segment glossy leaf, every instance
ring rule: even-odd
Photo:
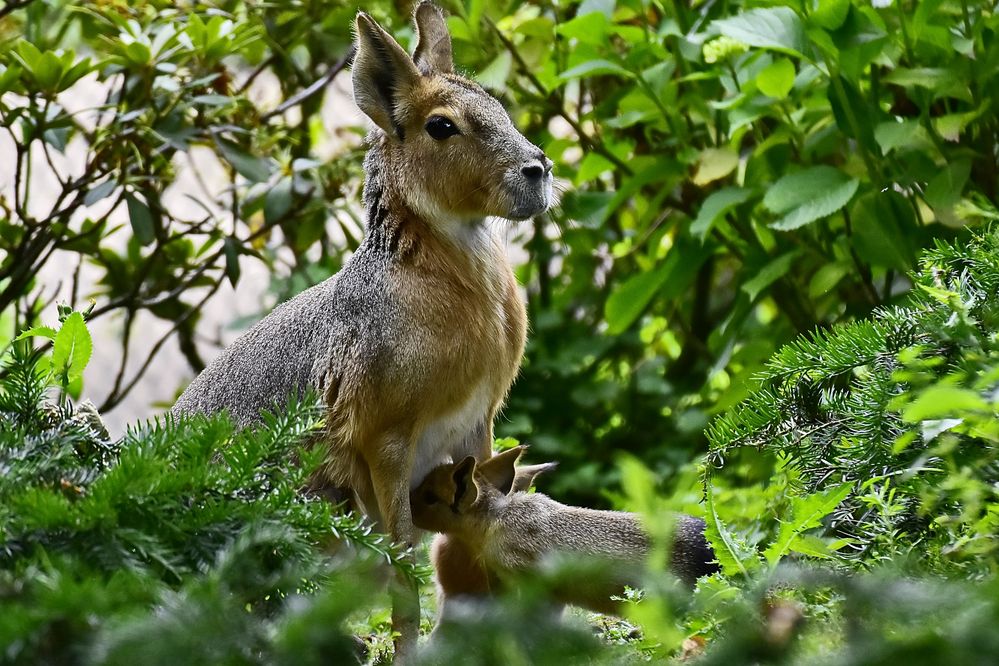
[[[804,29],[800,19],[794,11],[787,7],[773,7],[748,10],[732,18],[717,20],[711,24],[724,35],[754,47],[774,49],[800,56],[807,50]]]
[[[844,207],[854,195],[859,185],[859,180],[850,178],[837,169],[827,166],[816,166],[782,177],[770,188],[764,197],[763,203],[771,212],[784,216],[769,226],[784,231],[795,229],[832,214]]]

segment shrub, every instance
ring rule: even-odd
[[[64,320],[48,358],[21,342],[15,343],[0,372],[0,651],[2,661],[17,663],[155,663],[183,661],[280,661],[286,657],[349,655],[357,651],[340,626],[348,613],[363,602],[377,602],[378,579],[369,572],[373,561],[387,562],[416,576],[423,574],[359,518],[303,491],[323,451],[304,447],[322,424],[314,399],[292,400],[280,414],[267,415],[258,429],[236,432],[225,416],[157,420],[132,429],[122,439],[111,441],[92,405],[75,406],[65,398],[64,382],[54,400],[47,398],[65,377],[54,371],[68,330],[79,334],[83,316],[74,312]],[[338,544],[357,551],[348,563],[326,552]],[[314,622],[323,622],[324,634],[307,641],[303,633]],[[368,599],[356,593],[365,580],[369,587]]]

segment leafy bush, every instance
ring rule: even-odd
[[[292,401],[286,411],[266,418],[259,430],[235,432],[225,416],[157,421],[129,431],[122,439],[111,442],[93,406],[45,399],[61,376],[54,371],[67,330],[80,334],[81,313],[71,313],[60,326],[50,360],[21,343],[15,344],[0,373],[0,594],[0,659],[15,663],[77,663],[82,662],[175,663],[178,653],[193,661],[279,661],[333,654],[349,657],[357,648],[338,627],[361,600],[355,593],[362,579],[377,591],[377,583],[363,563],[381,559],[416,576],[421,573],[357,516],[339,513],[332,504],[303,492],[322,451],[302,448],[321,424],[314,400]],[[355,564],[344,564],[322,552],[338,543],[356,548]],[[325,633],[306,641],[307,623],[322,622]],[[155,624],[157,639],[150,640],[149,626]]]
[[[487,85],[504,88],[519,121],[556,162],[556,173],[567,182],[555,235],[544,219],[536,221],[522,276],[528,284],[532,331],[524,374],[514,389],[500,432],[525,439],[561,463],[557,492],[589,504],[600,500],[592,490],[614,483],[614,457],[622,450],[638,455],[664,474],[675,470],[706,445],[701,433],[709,419],[746,396],[767,357],[799,333],[864,316],[879,306],[893,303],[909,286],[905,276],[921,249],[960,226],[995,218],[997,120],[990,65],[997,60],[996,16],[985,4],[951,2],[875,5],[838,0],[817,3],[757,2],[732,3],[583,2],[553,6],[515,3],[499,7],[471,5],[452,19],[458,61],[470,65]]]
[[[0,195],[0,309],[10,333],[36,325],[54,298],[80,308],[91,295],[98,300],[90,319],[117,315],[123,318],[122,344],[111,390],[98,402],[102,411],[114,408],[143,377],[164,345],[175,339],[193,371],[205,367],[194,335],[203,309],[227,282],[235,285],[241,276],[241,262],[252,258],[273,271],[283,262],[303,268],[310,248],[321,252],[320,278],[338,269],[344,252],[356,247],[359,229],[348,202],[356,194],[360,154],[352,148],[328,162],[315,159],[330,138],[317,118],[326,84],[346,66],[354,7],[319,3],[225,3],[184,5],[161,1],[80,3],[40,2],[6,3],[0,13],[0,126],[12,145],[9,190]],[[170,324],[158,339],[139,339],[142,357],[129,363],[129,346],[152,317]],[[63,282],[55,291],[38,279],[44,266],[64,265]],[[280,99],[263,109],[257,104],[264,93],[255,84],[264,77]],[[327,233],[327,223],[336,224],[344,240],[335,243]]]
[[[839,498],[852,497],[836,511],[833,527],[848,541],[856,561],[867,566],[908,553],[918,545],[921,565],[940,572],[953,567],[969,578],[995,572],[999,559],[996,505],[999,480],[999,229],[993,229],[964,246],[941,244],[924,254],[919,272],[914,275],[915,289],[905,305],[877,310],[870,319],[802,337],[777,352],[760,375],[761,384],[751,397],[711,424],[707,432],[711,447],[707,463],[719,466],[740,447],[752,446],[778,455],[795,481],[808,490],[820,489]]]

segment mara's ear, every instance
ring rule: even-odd
[[[406,97],[418,82],[420,75],[413,61],[401,46],[367,14],[360,12],[356,19],[357,50],[352,69],[352,77],[355,103],[377,125],[391,136],[404,139],[404,131],[399,118],[400,100]]]
[[[417,30],[418,41],[414,55],[414,61],[421,74],[440,73],[453,73],[453,63],[451,39],[444,16],[440,9],[428,0],[424,0],[417,7],[414,14],[414,20]]]
[[[469,509],[478,497],[478,487],[474,479],[474,473],[476,469],[476,459],[472,456],[467,456],[454,467],[452,474],[455,490],[451,506],[457,513],[463,513]]]
[[[556,468],[559,463],[553,462],[532,465],[517,466],[511,490],[510,492],[519,492],[529,490],[533,485],[536,477],[541,474],[548,472]]]
[[[500,491],[504,495],[510,493],[513,486],[516,473],[516,463],[527,447],[522,445],[494,455],[478,465],[478,473],[489,483]]]

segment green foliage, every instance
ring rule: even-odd
[[[800,333],[862,318],[874,309],[893,304],[910,285],[904,275],[935,238],[951,238],[954,228],[988,220],[994,211],[996,120],[988,62],[996,62],[995,15],[981,3],[918,3],[917,9],[846,2],[760,3],[572,3],[555,6],[509,4],[456,7],[452,23],[458,60],[505,92],[519,122],[556,162],[556,173],[568,183],[553,233],[547,220],[536,220],[521,277],[526,280],[533,328],[525,367],[499,429],[562,462],[555,490],[578,501],[600,501],[589,489],[617,483],[614,455],[624,449],[664,472],[675,471],[706,445],[701,432],[710,418],[746,396],[766,359]],[[504,85],[497,84],[495,63],[506,62]]]
[[[324,84],[345,67],[355,6],[323,3],[189,3],[182,6],[155,0],[128,3],[115,0],[100,3],[12,2],[0,9],[0,126],[10,159],[3,180],[12,186],[0,193],[0,308],[3,345],[18,331],[36,326],[54,299],[78,308],[90,295],[98,301],[89,318],[124,316],[124,332],[112,388],[98,401],[102,410],[112,409],[146,374],[156,353],[175,337],[192,369],[205,366],[194,336],[202,311],[227,281],[235,285],[241,276],[240,262],[257,261],[271,271],[285,260],[299,266],[310,249],[322,256],[321,276],[335,271],[360,234],[350,203],[354,198],[360,166],[359,136],[331,160],[317,159],[332,141],[320,123],[311,121],[321,108]],[[165,334],[139,342],[145,362],[129,365],[129,343],[146,316],[168,323]],[[61,288],[54,290],[39,277],[60,265]],[[340,228],[342,241],[334,242],[327,234],[326,224]],[[269,95],[279,99],[261,109],[258,100]]]
[[[836,512],[836,531],[849,538],[858,556],[865,559],[887,547],[902,550],[936,538],[935,553],[952,566],[985,572],[997,567],[994,505],[996,499],[999,392],[999,230],[992,229],[963,246],[941,243],[926,253],[913,280],[916,286],[905,305],[877,310],[868,321],[833,328],[793,342],[775,354],[759,377],[760,389],[709,427],[709,464],[719,465],[739,447],[752,446],[777,454],[792,467],[803,486],[835,494],[852,487],[852,500]],[[927,562],[933,568],[944,566],[944,562]]]
[[[362,563],[386,562],[416,577],[423,573],[359,518],[303,491],[323,451],[302,448],[322,425],[313,399],[293,400],[282,414],[268,415],[257,430],[236,432],[225,417],[161,420],[131,430],[121,440],[111,441],[92,405],[46,401],[48,385],[63,375],[46,371],[40,355],[22,342],[14,345],[0,375],[0,534],[0,657],[5,662],[176,663],[177,654],[192,661],[230,662],[257,653],[259,661],[296,663],[306,656],[314,662],[328,651],[348,657],[357,649],[338,627],[356,605],[358,580],[374,581]],[[60,340],[89,340],[80,313],[71,313],[55,336],[53,360],[67,348],[68,359],[79,358],[79,342],[60,348]],[[357,549],[360,559],[348,568],[322,553],[337,543]],[[321,639],[305,642],[303,625],[321,621],[328,631]]]

